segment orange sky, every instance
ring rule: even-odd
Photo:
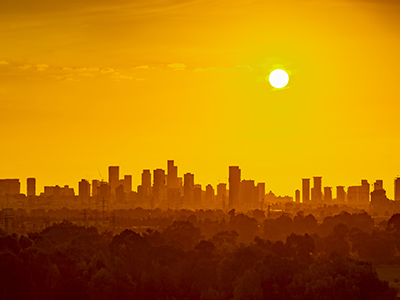
[[[284,1],[138,0],[68,1],[18,0],[1,2],[0,7],[0,178],[22,178],[22,192],[26,192],[25,177],[36,177],[39,193],[44,185],[67,184],[75,188],[79,179],[100,179],[99,171],[106,180],[108,165],[121,165],[121,174],[132,174],[135,186],[139,184],[141,169],[166,168],[166,159],[175,159],[180,177],[186,172],[195,173],[195,181],[204,185],[227,181],[228,165],[240,165],[243,178],[266,182],[266,189],[282,195],[293,195],[295,189],[301,188],[301,177],[323,176],[323,185],[357,185],[362,178],[370,180],[383,179],[389,198],[393,199],[393,178],[400,174],[399,98],[398,71],[400,67],[400,6],[397,1],[379,0]],[[265,78],[276,66],[292,72],[288,88],[274,91]]]

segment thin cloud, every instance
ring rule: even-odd
[[[31,68],[33,66],[29,64],[24,64],[26,65],[22,65],[17,68],[19,68],[23,70],[26,70]]]
[[[10,63],[4,60],[1,60],[0,63],[0,65],[7,65]]]
[[[127,79],[125,80],[130,80],[134,79],[134,77],[123,75],[118,72],[113,73],[110,77],[111,79],[118,80],[116,81]]]
[[[138,66],[133,69],[144,69],[142,70],[149,69],[156,69],[153,67],[151,67],[147,65],[140,65],[142,66]]]
[[[48,67],[49,69],[49,65],[45,64],[38,64],[36,65],[37,71],[43,71],[47,69]]]
[[[193,72],[213,72],[217,71],[224,72],[229,72],[248,71],[253,71],[253,70],[250,66],[246,65],[235,65],[234,67],[228,68],[215,67],[199,68],[194,69]]]
[[[102,69],[101,69],[100,73],[104,74],[116,72],[115,71],[113,68],[104,68]]]
[[[176,71],[186,70],[184,69],[186,69],[186,65],[182,63],[171,63],[173,64],[168,64],[167,67],[172,69]]]

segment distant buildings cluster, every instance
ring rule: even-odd
[[[390,209],[394,202],[400,203],[400,177],[395,179],[395,201],[388,200],[384,189],[382,180],[376,180],[371,191],[371,187],[367,180],[362,180],[361,185],[348,187],[346,191],[344,186],[336,186],[336,199],[332,194],[332,187],[322,187],[322,177],[313,177],[313,188],[310,184],[311,178],[302,178],[302,191],[296,189],[294,198],[287,196],[277,196],[271,192],[266,193],[264,182],[257,183],[253,180],[243,180],[241,176],[241,169],[237,166],[229,166],[229,178],[227,183],[219,183],[215,188],[209,184],[204,187],[200,184],[195,184],[194,173],[185,173],[182,178],[178,176],[178,169],[173,160],[167,160],[167,169],[143,170],[141,177],[141,183],[134,192],[132,185],[132,175],[125,175],[121,179],[119,166],[109,166],[108,171],[108,181],[102,180],[80,180],[78,187],[78,196],[73,189],[68,186],[45,186],[43,194],[37,195],[36,190],[36,178],[27,178],[27,191],[26,196],[20,193],[20,179],[0,179],[0,194],[4,208],[4,199],[13,199],[16,207],[27,208],[44,208],[48,209],[65,207],[98,209],[138,207],[156,209],[216,209],[245,211],[257,209],[264,210],[266,205],[272,203],[294,203],[308,205],[341,204],[364,208],[371,208],[375,210],[385,210]]]

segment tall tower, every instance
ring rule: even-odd
[[[240,185],[241,181],[241,171],[238,166],[230,166],[229,169],[229,207],[228,209],[230,210],[239,206]]]
[[[395,186],[394,190],[395,190],[394,200],[396,201],[400,201],[400,177],[397,177],[395,180]]]
[[[151,175],[150,170],[143,170],[142,174],[141,183],[143,191],[143,196],[146,200],[150,197],[151,191]]]
[[[124,192],[130,194],[128,193],[132,192],[132,175],[124,175],[123,186],[124,184]]]
[[[160,208],[164,203],[165,195],[165,171],[161,169],[157,169],[153,171],[153,193],[155,206]]]
[[[116,189],[119,185],[119,166],[109,166],[109,183],[111,190],[111,194],[114,195],[115,195],[116,191]]]
[[[306,204],[308,204],[310,201],[310,179],[308,178],[303,178],[302,181],[302,202]]]
[[[79,191],[79,199],[82,205],[87,204],[89,204],[90,190],[90,184],[87,180],[83,179],[79,182],[79,187],[78,185]]]
[[[383,180],[376,180],[376,182],[374,184],[374,190],[382,190],[383,188]]]
[[[36,194],[36,179],[34,178],[27,178],[27,196],[35,196]]]
[[[187,174],[184,174],[184,207],[188,207],[193,208],[194,200],[194,174],[189,173],[185,173]]]
[[[227,195],[227,184],[225,183],[219,183],[217,186],[217,207],[222,207],[222,208],[225,212],[226,207]]]
[[[345,187],[343,186],[338,186],[336,187],[337,193],[337,195],[336,200],[341,203],[344,203],[345,201],[346,196]]]
[[[295,192],[295,201],[296,203],[300,203],[300,190],[296,189]]]
[[[99,180],[92,180],[92,196],[97,196],[98,192],[98,188],[100,184],[99,185]]]
[[[177,166],[174,166],[174,160],[168,160],[167,163],[167,168],[168,166],[167,173],[167,186],[169,189],[174,188],[178,188],[178,183],[177,170]]]
[[[324,202],[331,202],[332,200],[332,187],[324,187]]]
[[[315,203],[321,203],[322,199],[322,177],[320,177],[316,176],[318,177],[313,177],[314,183],[313,190],[312,188],[311,194],[312,202]]]

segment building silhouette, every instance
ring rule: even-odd
[[[295,201],[296,203],[300,203],[300,191],[301,190],[297,189],[295,191]]]
[[[312,189],[311,190],[311,199],[312,203],[321,203],[322,201],[322,177],[318,176],[317,177],[313,177],[313,181],[314,185]]]
[[[201,184],[195,184],[193,193],[194,201],[193,209],[198,209],[202,207],[202,203],[203,193]]]
[[[116,189],[119,185],[119,166],[109,166],[108,173],[108,181],[110,185],[110,187],[111,195],[115,195],[116,191]]]
[[[394,200],[396,201],[400,201],[400,177],[396,177],[394,184],[395,185],[394,190]]]
[[[124,188],[124,192],[128,194],[132,192],[132,175],[124,175],[123,184]]]
[[[81,204],[82,205],[86,205],[86,204],[90,206],[89,204],[90,194],[90,184],[87,180],[83,179],[79,182],[78,186],[78,190],[79,200]]]
[[[324,187],[324,202],[332,202],[332,187]]]
[[[370,188],[369,184],[367,180],[362,180],[361,182],[361,186],[351,186],[348,188],[347,197],[347,201],[349,204],[358,205],[368,205],[370,201],[369,202],[370,196]]]
[[[27,195],[28,197],[32,196],[36,196],[36,179],[34,178],[27,178]]]
[[[217,186],[217,193],[216,198],[217,204],[217,208],[222,208],[225,212],[227,203],[225,202],[228,200],[227,185],[226,183],[219,183]]]
[[[345,188],[344,186],[338,186],[336,187],[337,199],[336,197],[337,202],[342,203],[344,203],[346,199],[346,195]]]
[[[183,203],[184,207],[189,208],[194,206],[194,174],[189,173],[185,173],[187,174],[184,174],[184,198]]]
[[[167,206],[165,202],[165,171],[162,169],[157,169],[153,171],[153,191],[154,203],[155,207],[164,208],[168,207]]]
[[[9,196],[13,195],[17,195],[20,194],[20,184],[19,179],[0,179],[0,196],[9,195]]]
[[[303,203],[308,204],[310,201],[310,179],[308,178],[303,178],[302,181],[302,197]]]
[[[238,166],[230,166],[229,169],[229,205],[228,209],[230,210],[234,208],[238,208],[239,204],[240,191],[241,177],[241,171]]]
[[[213,209],[215,206],[215,193],[214,189],[211,184],[209,184],[206,186],[205,195],[205,202],[204,204],[205,208],[209,209]]]

